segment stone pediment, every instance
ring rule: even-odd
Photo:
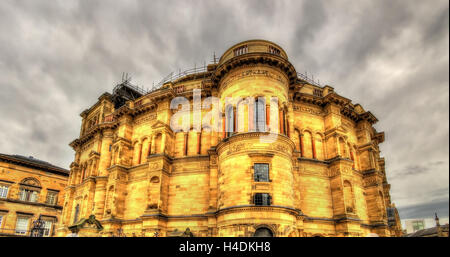
[[[70,230],[74,233],[76,233],[82,229],[94,228],[95,229],[99,230],[103,230],[103,227],[100,222],[95,217],[95,215],[90,215],[88,219],[84,218],[81,219],[76,223],[70,226],[69,225],[69,230]]]

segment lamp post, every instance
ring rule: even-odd
[[[44,227],[45,223],[42,219],[41,215],[39,215],[38,219],[33,222],[33,226],[31,230],[30,237],[43,237],[45,228]]]

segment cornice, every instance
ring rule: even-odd
[[[8,155],[0,154],[0,161],[6,162],[8,163],[12,163],[16,165],[23,166],[35,169],[37,169],[54,174],[59,175],[65,176],[69,176],[70,171],[65,169],[54,166],[50,166],[33,162],[31,162],[13,157]]]
[[[265,206],[255,205],[236,205],[238,206],[233,206],[227,207],[220,209],[215,212],[215,215],[219,215],[238,211],[273,211],[277,210],[287,212],[291,214],[293,214],[297,216],[303,216],[302,210],[291,207],[276,205],[269,205]]]

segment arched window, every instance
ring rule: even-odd
[[[139,153],[139,160],[138,164],[140,164],[146,162],[148,155],[149,155],[151,146],[150,141],[148,138],[145,138],[140,146]]]
[[[324,146],[323,142],[322,137],[320,134],[316,133],[315,136],[315,146],[316,158],[320,160],[324,160],[325,159],[324,154]]]
[[[235,127],[236,127],[236,132],[244,132],[248,131],[248,125],[249,127],[248,120],[249,122],[248,117],[248,99],[242,99],[237,103],[236,112],[236,123],[237,123]]]
[[[254,117],[255,131],[260,132],[265,132],[266,130],[266,105],[265,100],[263,97],[259,97],[255,100],[254,109]]]
[[[255,231],[254,236],[255,237],[273,237],[273,233],[270,229],[263,227],[261,228],[259,228]]]
[[[233,134],[234,130],[234,109],[232,105],[228,105],[226,108],[226,136],[229,137]]]
[[[19,200],[23,201],[32,202],[37,202],[39,197],[40,189],[41,191],[41,185],[40,183],[37,179],[29,177],[31,178],[26,178],[19,183],[20,187],[19,198]]]

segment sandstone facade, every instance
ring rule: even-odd
[[[69,171],[34,158],[15,155],[0,154],[0,236],[29,236],[32,224],[41,214],[41,219],[45,221],[45,229],[44,236],[54,236],[55,225],[60,221],[64,199],[64,189],[66,188],[69,175]]]
[[[320,86],[297,73],[283,49],[274,43],[262,40],[250,40],[233,46],[223,54],[219,61],[193,73],[187,73],[165,82],[159,89],[144,93],[126,81],[118,85],[112,93],[103,93],[96,104],[83,112],[80,136],[70,144],[76,152],[65,194],[64,210],[57,235],[64,236],[69,233],[69,227],[80,219],[94,215],[104,229],[80,229],[79,236],[109,236],[121,234],[128,236],[177,236],[189,228],[194,236],[251,236],[256,235],[291,236],[364,236],[373,233],[383,236],[400,236],[401,230],[398,214],[390,198],[390,186],[386,179],[384,163],[378,145],[384,141],[384,133],[376,131],[372,125],[378,120],[374,115],[348,99],[339,95],[329,86]],[[185,97],[189,103],[187,112],[191,126],[188,132],[174,131],[170,124],[172,117],[183,110],[171,110],[171,102],[177,97]],[[199,130],[195,130],[195,100],[194,89],[201,89],[202,107],[200,112],[202,120],[217,111],[221,114]],[[210,96],[220,99],[219,104],[209,104],[204,100]],[[260,139],[275,134],[271,143]],[[227,97],[243,99],[229,104]],[[212,124],[218,124],[219,131],[209,129]]]

